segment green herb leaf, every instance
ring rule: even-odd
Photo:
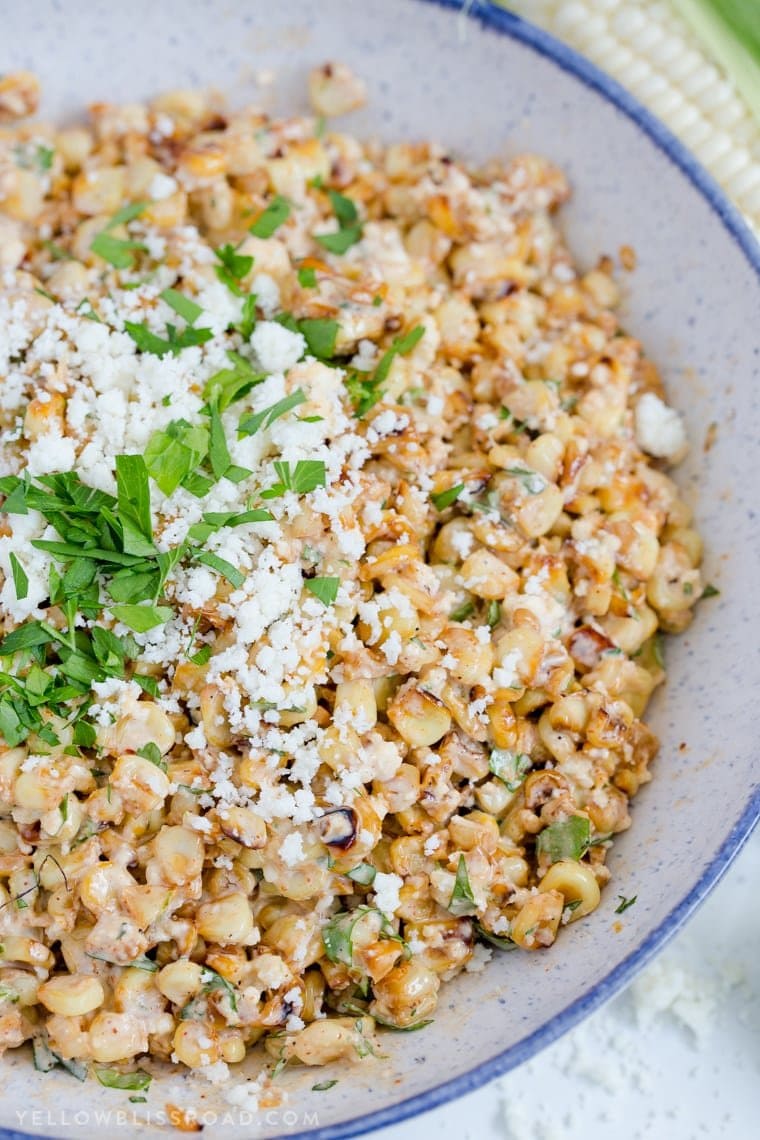
[[[151,763],[160,768],[166,773],[168,766],[162,755],[160,750],[154,742],[149,742],[137,750],[137,755],[148,760]]]
[[[375,372],[373,380],[375,384],[383,384],[388,377],[395,355],[408,355],[424,335],[425,330],[423,325],[417,325],[401,337],[395,338],[390,348],[382,357]]]
[[[279,418],[306,401],[306,396],[302,388],[298,388],[297,390],[265,409],[242,419],[238,429],[239,436],[249,436],[254,434],[263,427],[268,427]]]
[[[473,894],[469,879],[466,861],[464,855],[460,854],[454,885],[447,909],[457,917],[477,912],[476,900]]]
[[[99,1083],[105,1087],[133,1091],[145,1089],[150,1086],[152,1079],[151,1075],[141,1070],[124,1073],[112,1068],[100,1069],[95,1068],[94,1071]]]
[[[305,338],[308,348],[312,355],[322,360],[329,360],[334,356],[339,326],[338,321],[331,319],[305,319],[298,321],[298,328]]]
[[[241,399],[266,379],[266,373],[254,371],[249,361],[232,351],[228,351],[227,355],[233,367],[216,372],[207,382],[203,391],[204,398],[210,402],[216,401],[219,411],[223,412],[233,403]]]
[[[144,456],[148,472],[166,496],[171,495],[195,469],[208,453],[209,439],[208,431],[201,426],[192,427],[187,421],[179,420],[169,425],[166,430],[154,432],[149,441]]]
[[[547,480],[539,473],[523,467],[512,467],[506,469],[506,474],[519,479],[528,494],[533,495],[541,493],[547,487]]]
[[[342,227],[352,225],[358,221],[359,215],[355,204],[353,200],[333,189],[328,188],[327,193],[333,208],[334,213]]]
[[[513,951],[517,949],[517,944],[512,941],[509,937],[496,935],[485,929],[480,923],[476,922],[474,924],[476,932],[481,939],[489,943],[499,950],[506,951]]]
[[[133,339],[139,350],[163,358],[166,354],[178,355],[185,348],[204,344],[214,336],[210,328],[195,328],[188,325],[180,334],[173,324],[167,324],[166,328],[168,337],[163,338],[154,333],[145,323],[137,323],[129,321],[124,321],[124,330]]]
[[[231,583],[238,590],[243,584],[246,576],[229,562],[212,552],[206,551],[202,551],[194,555],[194,560],[203,564],[215,570]]]
[[[0,644],[0,657],[11,656],[18,652],[46,645],[55,640],[55,631],[39,622],[27,622],[6,636]]]
[[[368,886],[373,883],[377,873],[377,869],[373,865],[366,863],[361,863],[347,872],[347,877],[361,885]]]
[[[327,1091],[337,1085],[338,1081],[337,1078],[316,1083],[311,1087],[311,1091],[320,1092]]]
[[[317,242],[324,248],[333,254],[340,255],[344,254],[347,250],[362,238],[362,226],[349,226],[332,233],[314,235]]]
[[[243,293],[240,283],[243,278],[247,276],[253,266],[254,260],[252,256],[238,254],[235,247],[228,243],[213,252],[220,263],[215,269],[217,278],[230,289],[230,291],[239,296]]]
[[[464,484],[460,483],[444,491],[436,493],[432,493],[430,497],[433,504],[438,511],[442,511],[454,503],[464,489]]]
[[[336,577],[316,577],[304,579],[304,584],[305,588],[321,601],[326,607],[334,603],[340,584],[340,578]]]
[[[297,273],[297,277],[300,285],[304,288],[313,288],[317,286],[316,270],[313,267],[303,266],[298,268]]]
[[[713,585],[708,583],[704,588],[700,598],[706,599],[720,595],[720,590]]]
[[[501,606],[499,602],[493,599],[489,604],[487,615],[487,623],[492,629],[498,624],[501,619]]]
[[[278,485],[262,493],[262,498],[270,498],[277,497],[287,490],[299,494],[309,493],[319,487],[325,486],[326,480],[326,470],[324,461],[318,460],[300,460],[293,464],[282,461],[275,461],[274,468],[280,481]]]
[[[240,322],[234,327],[238,331],[245,342],[249,341],[256,326],[256,307],[257,297],[254,293],[246,296],[243,305]]]
[[[508,750],[493,749],[489,759],[489,767],[491,771],[499,780],[503,782],[510,792],[516,792],[524,781],[532,766],[531,758],[526,754],[513,752]]]
[[[111,611],[117,619],[138,633],[143,633],[167,622],[173,617],[173,611],[170,607],[158,605],[120,604],[111,607]]]
[[[150,557],[156,552],[153,541],[150,502],[149,475],[145,460],[142,456],[121,454],[116,457],[117,500],[123,533],[124,553]]]
[[[28,592],[29,580],[24,568],[14,553],[10,551],[9,558],[17,601],[22,600],[27,597]]]
[[[112,229],[120,225],[127,224],[143,214],[150,204],[145,201],[138,201],[130,204],[123,207],[112,216],[106,228],[108,230]]]
[[[619,914],[624,913],[627,909],[635,904],[637,900],[637,895],[627,898],[623,895],[619,894],[617,897],[621,900],[614,913]]]
[[[284,196],[277,194],[266,208],[249,228],[249,232],[255,236],[266,239],[272,236],[276,231],[289,217],[291,210],[290,204]]]
[[[551,824],[540,832],[536,841],[536,850],[538,854],[547,855],[551,863],[565,859],[580,860],[590,845],[590,824],[588,818],[581,816],[572,816],[567,819]]]
[[[474,603],[470,598],[459,606],[452,610],[449,616],[452,621],[463,622],[474,613],[475,607]]]
[[[144,243],[128,239],[120,239],[107,232],[103,231],[94,237],[90,245],[90,250],[111,264],[114,268],[123,269],[131,269],[134,264],[134,253],[138,251],[147,252],[147,247]]]
[[[180,292],[172,288],[167,288],[161,292],[160,297],[180,316],[190,325],[193,325],[200,315],[202,314],[203,310],[198,304]]]

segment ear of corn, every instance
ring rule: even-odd
[[[612,75],[655,113],[696,155],[728,193],[756,229],[760,223],[760,9],[742,0],[634,0],[500,0],[501,4],[562,38]],[[724,73],[711,61],[711,56],[723,67]]]

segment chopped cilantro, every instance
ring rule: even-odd
[[[448,489],[437,493],[432,493],[430,497],[433,504],[438,511],[443,511],[454,503],[464,489],[464,484],[460,483]]]
[[[463,915],[470,914],[477,911],[476,901],[469,880],[467,865],[464,855],[460,853],[453,889],[447,908],[451,913],[458,917]]]
[[[305,579],[304,584],[305,588],[321,601],[325,606],[329,606],[335,602],[340,584],[340,579],[337,577],[315,577],[310,579]]]
[[[620,894],[617,897],[621,900],[614,913],[621,914],[636,903],[637,899],[637,894],[627,899],[624,895]]]
[[[219,264],[215,267],[216,277],[236,295],[241,296],[243,292],[241,285],[242,279],[247,276],[254,264],[254,257],[246,255],[238,254],[235,247],[228,243],[213,252]]]
[[[9,557],[16,596],[19,601],[27,597],[29,580],[24,568],[14,553],[10,552]]]
[[[588,818],[581,816],[572,816],[567,819],[550,824],[539,833],[536,842],[536,853],[547,855],[551,863],[566,859],[580,860],[590,846],[590,824]]]
[[[201,307],[195,302],[177,290],[172,288],[167,288],[161,292],[160,297],[181,317],[190,325],[193,325],[203,311]]]
[[[303,389],[299,388],[292,393],[265,409],[244,418],[239,425],[238,432],[240,436],[249,436],[254,434],[263,427],[268,427],[278,419],[294,408],[307,401]]]
[[[297,271],[297,277],[300,285],[304,288],[313,288],[317,286],[316,270],[312,267],[306,266],[300,266]]]
[[[260,238],[270,238],[276,231],[289,217],[291,210],[290,204],[284,196],[277,194],[249,228],[250,233]]]

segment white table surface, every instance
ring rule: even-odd
[[[751,1140],[760,1136],[760,836],[758,830],[704,905],[630,988],[531,1061],[475,1093],[415,1119],[373,1134],[376,1140],[426,1140],[438,1136],[461,1140]]]

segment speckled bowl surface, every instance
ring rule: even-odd
[[[214,85],[236,102],[253,99],[275,109],[304,109],[306,69],[329,58],[347,61],[367,79],[370,105],[351,119],[350,130],[387,138],[438,138],[454,151],[473,157],[532,149],[548,155],[566,169],[576,192],[562,219],[576,255],[586,266],[627,242],[638,252],[638,269],[624,280],[626,321],[662,368],[671,399],[686,415],[693,450],[678,477],[694,507],[707,546],[706,577],[720,587],[721,596],[703,604],[689,632],[667,644],[668,681],[651,707],[651,719],[663,742],[655,779],[635,801],[633,828],[616,844],[610,860],[614,878],[597,913],[569,929],[548,953],[500,955],[483,972],[465,975],[445,988],[435,1023],[423,1032],[385,1036],[386,1059],[347,1070],[284,1072],[278,1082],[288,1095],[284,1106],[251,1114],[232,1108],[200,1082],[185,1082],[176,1071],[154,1082],[146,1105],[130,1105],[127,1094],[59,1074],[38,1075],[25,1051],[6,1054],[0,1065],[5,1093],[0,1101],[0,1136],[94,1137],[108,1132],[149,1137],[166,1134],[165,1101],[195,1104],[209,1140],[301,1134],[324,1138],[352,1135],[432,1107],[513,1067],[563,1032],[630,979],[706,894],[746,838],[759,809],[754,702],[760,690],[757,490],[760,366],[760,251],[713,183],[669,134],[616,85],[550,37],[481,2],[465,17],[454,0],[277,0],[132,0],[128,5],[99,0],[4,0],[0,43],[0,71],[29,66],[43,77],[46,115],[71,120],[91,99],[130,100],[176,86]],[[615,914],[618,891],[639,901],[619,919]],[[273,69],[274,83],[262,90],[255,81],[262,69]],[[329,1092],[311,1092],[314,1081],[339,1079]],[[714,446],[705,448],[706,431],[717,424]]]

